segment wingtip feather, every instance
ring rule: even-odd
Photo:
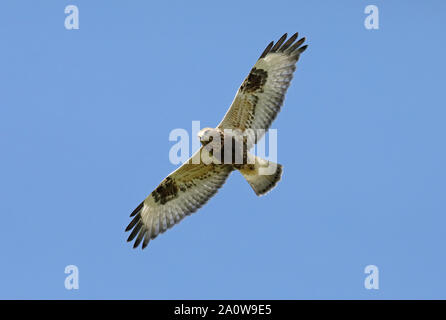
[[[286,39],[287,37],[287,33],[285,33],[276,43],[271,50],[271,52],[276,52],[280,47]]]
[[[286,32],[275,44],[274,41],[270,42],[261,55],[260,54],[259,60],[266,57],[270,53],[276,53],[274,52],[283,53],[292,56],[297,55],[303,52],[307,47],[307,45],[300,47],[306,40],[305,36],[295,42],[298,37],[299,33],[295,32],[286,42],[287,36]]]

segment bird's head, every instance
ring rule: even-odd
[[[217,129],[213,128],[204,128],[198,132],[198,138],[199,138],[202,145],[205,145],[209,143],[215,139],[217,139],[220,137],[220,133]]]

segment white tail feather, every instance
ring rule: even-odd
[[[257,157],[255,157],[255,164],[246,164],[242,166],[239,170],[244,177],[258,196],[263,195],[273,189],[281,178],[282,172],[282,165]]]

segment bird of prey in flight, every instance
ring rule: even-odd
[[[218,190],[225,182],[232,171],[239,170],[257,195],[263,195],[275,187],[282,174],[282,166],[260,158],[247,152],[261,137],[276,117],[281,107],[301,53],[305,51],[308,45],[303,45],[305,38],[296,41],[298,37],[297,32],[286,41],[287,34],[283,35],[276,43],[272,42],[265,49],[239,88],[229,109],[220,124],[215,128],[205,128],[198,133],[201,143],[201,148],[186,162],[164,179],[158,186],[130,215],[132,219],[125,231],[131,231],[127,241],[135,240],[133,248],[138,247],[141,242],[143,250],[150,241],[204,205]],[[232,152],[239,141],[242,146],[241,156],[236,160]],[[229,161],[224,157],[224,153],[231,154]],[[204,156],[215,161],[203,161]],[[273,167],[273,171],[263,170]],[[228,141],[232,142],[228,148]]]

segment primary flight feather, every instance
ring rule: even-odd
[[[220,124],[215,128],[205,128],[198,133],[202,146],[190,159],[164,179],[159,185],[131,214],[132,219],[125,231],[131,231],[127,241],[135,240],[133,248],[137,248],[141,242],[143,250],[150,241],[180,221],[186,216],[194,212],[208,201],[224,183],[232,171],[237,170],[241,172],[257,195],[263,195],[272,189],[281,178],[282,166],[252,155],[247,152],[262,136],[276,117],[283,103],[285,95],[296,68],[296,63],[308,45],[303,45],[305,38],[296,41],[298,37],[298,32],[286,40],[287,34],[283,35],[276,43],[272,42],[265,49],[238,90],[230,107]],[[228,141],[242,141],[242,162],[236,161],[232,155],[231,162],[223,161],[224,154],[234,150],[235,143],[231,145],[231,151],[226,146]],[[264,174],[262,170],[272,167],[275,171]],[[232,129],[236,133],[228,134],[226,129]],[[202,161],[205,156],[215,161]]]

